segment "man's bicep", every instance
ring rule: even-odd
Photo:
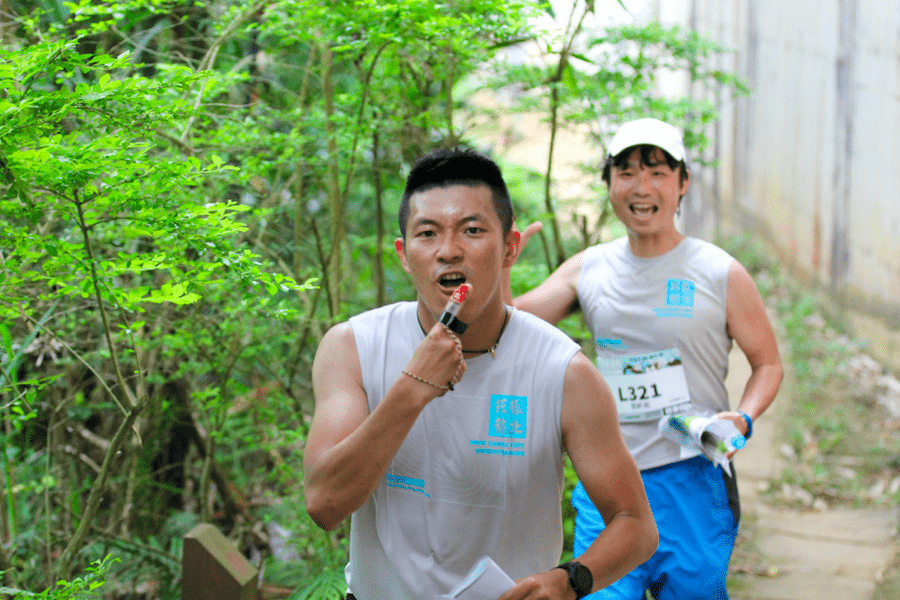
[[[738,261],[734,261],[729,269],[726,312],[729,335],[733,337],[752,365],[773,364],[780,361],[776,338],[757,287],[751,276]]]
[[[628,512],[639,505],[645,498],[638,469],[624,441],[619,424],[614,400],[609,387],[587,358],[579,352],[571,363],[567,372],[563,413],[563,429],[568,453],[581,483],[599,511],[607,519],[621,511]]]
[[[304,463],[309,467],[321,453],[338,444],[358,427],[368,415],[368,402],[363,388],[361,369],[354,336],[349,323],[344,323],[331,328],[323,338],[319,346],[314,360],[312,373],[315,409],[304,455]]]

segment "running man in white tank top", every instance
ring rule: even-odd
[[[593,598],[631,600],[643,598],[648,589],[656,600],[683,599],[727,600],[726,575],[739,520],[736,483],[702,455],[683,452],[678,444],[660,435],[657,424],[662,414],[683,413],[729,419],[749,438],[753,422],[772,404],[784,374],[773,331],[757,288],[745,268],[725,252],[709,243],[685,236],[676,229],[675,216],[691,181],[681,134],[675,127],[655,119],[641,119],[624,124],[611,141],[603,176],[615,214],[626,227],[627,237],[586,249],[565,262],[543,284],[514,300],[513,305],[553,324],[580,308],[597,344],[598,366],[613,390],[624,438],[639,466],[658,527],[661,542],[654,557]],[[573,493],[573,504],[577,510],[575,552],[591,543],[606,525],[580,484]],[[753,370],[735,410],[730,409],[724,385],[732,339],[746,355]],[[522,245],[541,227],[538,222],[525,229]]]
[[[517,582],[499,600],[534,598],[578,599],[619,579],[653,554],[659,540],[637,466],[621,436],[611,392],[596,369],[569,339],[547,323],[503,304],[501,276],[518,255],[518,234],[512,231],[511,203],[499,169],[489,158],[469,150],[438,151],[420,160],[410,174],[400,209],[397,254],[417,290],[418,302],[396,304],[369,311],[331,329],[319,345],[312,370],[316,407],[304,455],[307,510],[315,522],[327,531],[351,515],[350,561],[347,567],[348,597],[360,600],[396,600],[433,599],[457,586],[482,557],[489,557]],[[558,565],[561,549],[562,451],[568,453],[586,491],[606,523],[606,529],[569,563]],[[457,314],[444,320],[442,312],[455,293]]]

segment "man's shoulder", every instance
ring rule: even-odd
[[[690,236],[685,237],[686,246],[692,251],[701,250],[707,252],[723,257],[733,258],[728,252],[719,246],[711,242],[698,238]]]
[[[367,310],[349,318],[349,323],[354,327],[375,323],[379,323],[389,319],[396,315],[404,315],[408,312],[415,312],[416,302],[412,301],[402,301]]]
[[[415,318],[417,302],[397,302],[365,311],[350,318],[347,323],[355,340],[357,348],[360,352],[373,351],[378,347],[384,344],[393,345],[409,338],[408,334],[419,329]]]
[[[628,239],[626,235],[612,240],[596,244],[587,248],[584,252],[585,257],[591,259],[602,256],[627,256],[631,253],[628,250]]]
[[[579,266],[579,282],[585,273],[592,273],[597,269],[603,269],[612,264],[628,263],[632,257],[629,249],[627,235],[607,242],[599,243],[589,247],[581,253],[581,263]]]
[[[735,259],[732,255],[722,248],[710,242],[698,238],[688,237],[685,240],[683,255],[688,262],[701,266],[703,270],[709,271],[711,273],[726,274],[731,264]]]
[[[624,250],[627,246],[628,242],[628,236],[622,236],[609,241],[598,243],[588,247],[587,251],[592,252],[615,252]]]

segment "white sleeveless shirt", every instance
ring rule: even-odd
[[[617,403],[623,436],[640,469],[654,468],[686,458],[678,444],[658,434],[657,425],[663,414],[680,413],[709,415],[729,409],[725,380],[732,341],[726,330],[726,299],[728,273],[734,258],[715,245],[688,236],[663,256],[648,258],[637,257],[632,253],[626,236],[613,241],[589,248],[585,253],[577,288],[578,299],[586,322],[595,339],[599,369],[610,385]]]
[[[489,556],[514,579],[551,569],[558,564],[562,548],[561,498],[563,487],[561,411],[566,368],[579,347],[560,331],[531,315],[509,308],[510,318],[493,359],[489,354],[466,359],[467,371],[454,390],[434,400],[423,410],[373,495],[351,516],[350,561],[345,571],[349,589],[360,600],[414,600],[430,598],[450,592],[482,557]],[[416,302],[405,302],[374,309],[350,319],[360,360],[364,386],[371,412],[398,378],[424,336],[416,318]]]

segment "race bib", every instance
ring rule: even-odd
[[[597,366],[611,388],[616,404],[620,423],[632,423],[658,420],[664,416],[691,411],[691,403],[683,365],[677,348],[647,354],[622,357],[598,357]]]

